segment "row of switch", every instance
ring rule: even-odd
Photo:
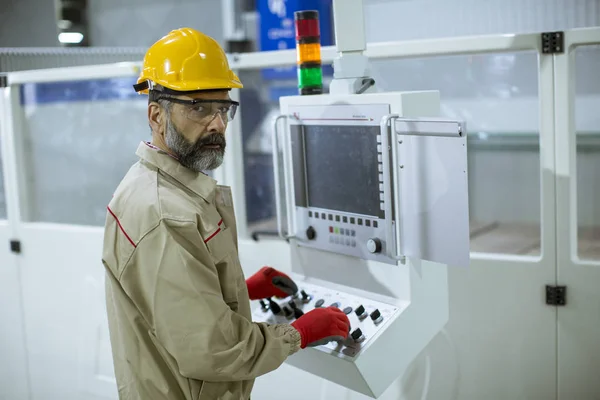
[[[372,220],[367,219],[351,217],[335,215],[315,212],[309,211],[308,213],[309,217],[313,217],[313,214],[316,219],[322,218],[320,219],[333,221],[335,219],[336,222],[340,222],[354,224],[363,225],[363,220],[365,226],[370,227],[372,222],[372,226],[376,228],[378,227],[378,221],[376,220],[370,221]]]
[[[270,310],[275,314],[279,314],[282,312],[287,319],[297,319],[304,315],[304,312],[298,308],[295,299],[301,298],[301,301],[306,304],[312,300],[312,297],[303,290],[300,291],[300,296],[297,294],[293,296],[293,299],[288,302],[288,305],[281,307],[269,297],[266,303],[265,300],[259,300],[261,307],[265,312]],[[378,309],[376,309],[368,315],[363,305],[359,305],[355,311],[352,307],[348,306],[343,309],[343,312],[347,315],[354,311],[361,322],[369,315],[372,320],[377,326],[383,319],[383,317]],[[350,337],[354,342],[359,343],[365,340],[365,337],[360,328],[357,328],[350,333]],[[323,306],[325,302],[325,299],[320,299],[315,302],[315,308],[319,308]],[[340,308],[342,305],[338,302],[334,302],[330,306]]]
[[[375,324],[379,324],[383,319],[383,317],[378,309],[375,310],[369,314],[366,311],[363,305],[361,305],[354,310],[354,311],[357,316],[360,320],[364,320],[368,315],[372,319]],[[319,299],[315,304],[315,308],[322,307],[324,303],[324,299]],[[349,314],[353,311],[352,307],[346,307],[342,310],[345,314]],[[334,302],[329,306],[340,308],[340,302]]]
[[[356,247],[357,242],[353,239],[347,239],[349,238],[344,239],[343,237],[334,236],[330,236],[329,241],[330,243],[335,244],[339,244],[354,247]]]

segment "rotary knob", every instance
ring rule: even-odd
[[[306,235],[309,240],[314,240],[316,237],[316,233],[315,229],[311,226],[306,230]]]
[[[380,253],[382,249],[382,244],[380,239],[376,238],[372,238],[367,241],[367,250],[371,253],[375,254],[376,253]]]
[[[361,320],[365,319],[368,315],[363,305],[358,305],[360,306],[355,309],[355,313],[360,320]]]
[[[376,325],[380,323],[383,319],[383,317],[378,309],[375,309],[370,315],[370,317]]]
[[[350,336],[355,342],[360,343],[360,342],[364,341],[365,338],[360,328],[358,328],[352,332]]]
[[[293,313],[291,309],[289,307],[285,306],[284,305],[283,310],[284,314],[286,318],[291,319],[293,315]]]

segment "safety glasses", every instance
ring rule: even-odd
[[[165,100],[174,103],[184,105],[183,111],[188,119],[203,124],[209,124],[218,114],[222,119],[222,121],[226,123],[233,120],[237,110],[239,103],[231,100],[211,100],[199,99],[187,100],[164,96],[160,96],[155,100]]]

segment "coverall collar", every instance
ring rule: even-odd
[[[200,196],[209,203],[213,201],[215,193],[216,181],[204,173],[191,170],[181,165],[177,159],[161,149],[148,142],[141,141],[135,154],[141,159],[155,166]]]

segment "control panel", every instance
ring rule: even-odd
[[[289,197],[291,204],[294,237],[299,240],[297,245],[384,263],[397,264],[397,259],[393,257],[394,225],[391,191],[389,149],[390,137],[389,132],[382,134],[381,119],[391,112],[388,104],[371,104],[353,105],[345,104],[326,107],[315,105],[300,105],[289,108],[294,117],[289,123],[289,145],[293,179]]]
[[[306,313],[316,308],[333,306],[337,307],[347,315],[350,321],[350,332],[348,338],[342,342],[332,342],[316,347],[328,352],[336,352],[354,358],[366,344],[390,321],[394,318],[396,314],[402,311],[402,307],[391,305],[308,283],[303,283],[296,296],[283,299],[268,299],[260,300],[260,306],[253,311],[253,321],[258,322],[264,322],[272,324],[283,324],[292,322]]]
[[[296,208],[296,214],[300,232],[304,231],[305,236],[300,239],[299,246],[306,246],[327,251],[333,251],[351,256],[383,262],[389,262],[386,252],[385,229],[385,220],[356,214],[344,214],[321,209]]]

